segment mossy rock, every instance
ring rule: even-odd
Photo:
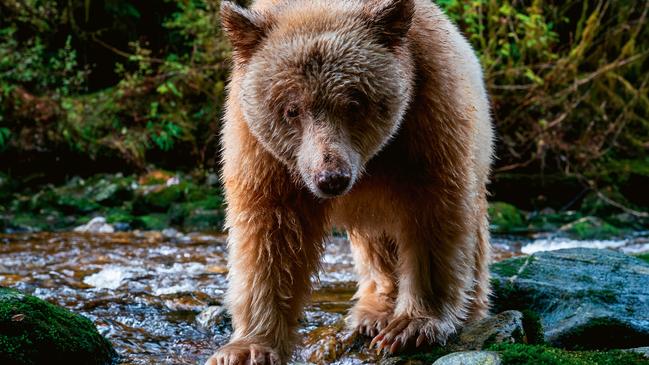
[[[185,190],[188,184],[185,181],[178,184],[170,186],[162,186],[155,190],[147,192],[139,192],[135,197],[133,204],[133,211],[137,214],[144,214],[154,212],[166,212],[175,203],[185,201]]]
[[[153,213],[136,217],[133,222],[135,227],[147,230],[151,230],[160,231],[164,229],[169,227],[169,223],[167,215],[162,213]]]
[[[550,209],[543,209],[545,210],[530,213],[527,218],[528,225],[531,231],[540,232],[550,232],[555,231],[566,225],[571,223],[583,217],[582,213],[575,211],[556,212]]]
[[[15,231],[22,232],[38,232],[46,230],[50,227],[46,220],[42,215],[36,214],[29,212],[22,212],[12,217],[9,221],[9,228]]]
[[[562,227],[561,230],[567,233],[573,238],[585,240],[590,239],[610,239],[621,235],[623,231],[603,220],[595,217],[584,217]]]
[[[489,205],[489,213],[491,225],[493,231],[502,233],[507,232],[525,231],[527,229],[524,216],[516,207],[510,204],[502,202],[494,202]]]
[[[101,206],[97,203],[92,200],[85,197],[79,197],[71,195],[59,195],[55,201],[55,205],[61,212],[70,214],[77,213],[89,213],[98,210]]]
[[[530,364],[541,365],[631,365],[648,364],[649,361],[640,354],[636,353],[616,350],[608,351],[568,351],[543,345],[534,345],[501,343],[491,346],[489,350],[498,352],[502,363],[506,365],[526,365]]]
[[[581,248],[536,253],[532,256],[507,260],[491,265],[493,294],[492,310],[498,312],[510,309],[532,311],[539,315],[544,331],[544,340],[554,346],[570,349],[604,349],[637,347],[649,343],[649,319],[646,315],[648,306],[642,298],[649,297],[649,289],[646,284],[649,279],[649,266],[645,261],[613,251]],[[532,329],[526,328],[526,332],[533,333]]]
[[[132,177],[124,177],[120,174],[115,175],[98,175],[88,180],[84,192],[84,196],[103,206],[113,207],[120,205],[125,201],[132,200],[134,195],[133,185],[136,180]]]
[[[183,229],[186,231],[222,231],[224,226],[225,216],[223,210],[210,210],[198,209],[191,212],[185,219],[183,225]]]
[[[101,208],[101,205],[94,201],[92,194],[86,195],[84,191],[84,186],[85,182],[82,179],[76,178],[70,180],[66,185],[58,187],[46,186],[29,198],[28,209],[34,212],[39,212],[43,210],[57,210],[66,214],[89,213]],[[21,209],[18,205],[16,208]]]
[[[223,230],[225,215],[223,207],[223,197],[214,189],[210,189],[213,191],[203,192],[199,195],[204,197],[203,199],[186,203],[174,204],[171,208],[168,213],[170,223],[177,226],[181,226],[185,231],[219,231]]]
[[[110,342],[100,335],[91,321],[84,317],[32,296],[26,295],[12,289],[0,287],[0,364],[7,365],[54,364],[86,364],[91,365],[112,364],[117,356]]]
[[[128,210],[122,209],[114,209],[108,211],[106,215],[106,219],[107,223],[111,224],[120,223],[126,223],[130,224],[136,219]]]

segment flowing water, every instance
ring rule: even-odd
[[[120,354],[120,364],[201,364],[220,345],[226,342],[231,332],[227,319],[220,307],[226,285],[227,270],[225,236],[206,234],[182,234],[172,231],[102,234],[52,233],[0,235],[0,286],[13,287],[81,313],[95,322],[101,332],[111,340]],[[295,362],[303,362],[315,359],[332,358],[341,341],[361,341],[341,333],[341,320],[349,307],[354,288],[353,263],[347,242],[342,238],[332,238],[327,243],[322,267],[315,282],[315,291],[301,323],[300,331],[304,340],[295,353]],[[500,259],[541,250],[581,246],[616,249],[631,253],[649,250],[649,237],[639,234],[623,240],[607,241],[575,241],[559,238],[530,239],[513,237],[494,239],[495,258]],[[363,350],[362,342],[354,354],[338,357],[337,364],[355,364],[372,359],[373,354]]]

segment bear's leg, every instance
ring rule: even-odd
[[[389,323],[372,341],[372,345],[378,344],[379,348],[395,352],[412,345],[431,344],[435,342],[444,344],[449,335],[453,334],[460,325],[466,321],[474,292],[474,263],[476,254],[476,213],[466,205],[449,203],[437,205],[433,210],[428,206],[418,206],[412,201],[410,212],[427,212],[418,217],[404,220],[402,231],[397,237],[398,249],[398,293],[394,315]]]
[[[386,326],[393,313],[396,296],[396,282],[395,278],[396,260],[396,246],[393,240],[384,235],[366,234],[352,230],[349,233],[355,266],[358,276],[358,289],[354,297],[357,301],[351,310],[347,319],[347,324],[349,328],[367,336],[375,336]]]
[[[480,216],[485,217],[479,222],[477,236],[477,246],[475,252],[474,277],[474,288],[469,309],[467,321],[474,321],[482,319],[487,316],[489,309],[490,279],[489,265],[491,261],[491,249],[489,237],[490,237],[488,226],[487,213],[487,203],[486,198],[481,198],[479,203],[480,209]]]
[[[255,201],[232,201],[228,208],[229,242],[229,287],[227,295],[227,304],[233,320],[234,333],[229,343],[217,351],[205,364],[211,365],[284,364],[290,358],[296,328],[306,298],[310,290],[310,279],[317,267],[322,248],[323,226],[322,216],[317,206],[301,209],[285,207],[285,202],[261,202],[258,195]],[[299,205],[299,198],[294,198],[292,203]]]

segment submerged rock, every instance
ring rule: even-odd
[[[538,313],[544,329],[545,340],[553,345],[569,349],[603,349],[636,347],[649,344],[649,268],[649,264],[639,259],[609,250],[577,248],[571,249],[537,253],[531,256],[507,260],[494,265],[492,269],[495,295],[493,305],[495,310],[516,309],[527,309]]]
[[[91,321],[86,318],[32,296],[26,295],[14,290],[0,287],[0,364],[14,365],[12,364],[86,364],[90,365],[111,364],[117,355],[109,341],[100,335]]]

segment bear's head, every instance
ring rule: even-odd
[[[270,153],[285,164],[314,194],[322,198],[339,196],[349,191],[362,173],[367,162],[378,153],[396,132],[408,106],[412,87],[412,64],[409,54],[407,37],[414,11],[414,0],[298,0],[286,1],[278,0],[275,5],[257,11],[245,9],[230,2],[222,2],[221,17],[223,27],[232,43],[235,66],[241,75],[238,102],[251,132]]]

